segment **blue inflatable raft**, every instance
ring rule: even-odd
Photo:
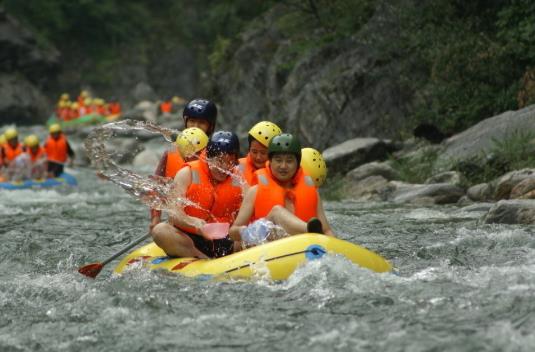
[[[40,180],[29,180],[17,182],[0,182],[0,189],[17,190],[21,189],[40,188],[47,188],[60,186],[62,185],[75,186],[77,185],[77,181],[75,177],[71,175],[66,173],[62,173],[59,177],[55,178],[51,178]]]

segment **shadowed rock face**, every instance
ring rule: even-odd
[[[242,135],[257,121],[268,119],[278,123],[284,131],[298,135],[303,145],[310,145],[321,150],[356,137],[390,138],[398,135],[400,128],[406,125],[406,109],[411,93],[401,88],[399,67],[394,63],[382,61],[377,53],[364,40],[350,39],[313,50],[296,59],[287,55],[294,43],[276,28],[277,12],[273,11],[257,21],[255,26],[242,33],[239,44],[218,74],[213,78],[211,88],[218,103],[222,106],[220,123],[223,128],[238,126],[238,133]],[[377,11],[378,18],[373,17],[362,30],[363,34],[377,30],[386,15],[384,11]]]
[[[59,68],[59,53],[55,48],[39,46],[34,36],[27,30],[20,25],[17,21],[0,9],[0,114],[4,123],[14,123],[23,124],[40,123],[46,120],[50,108],[50,104],[42,91],[56,76]]]

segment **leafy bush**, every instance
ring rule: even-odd
[[[412,154],[399,157],[390,156],[389,161],[391,165],[399,174],[402,181],[413,183],[422,183],[434,174],[434,164],[438,157],[438,150],[432,147],[426,147],[428,148],[423,148]]]

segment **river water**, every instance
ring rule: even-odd
[[[395,265],[397,273],[377,274],[355,266],[342,258],[329,256],[309,263],[284,282],[256,281],[217,282],[187,278],[139,269],[118,277],[111,273],[116,261],[107,266],[95,280],[81,276],[76,268],[91,262],[101,261],[144,233],[148,225],[148,209],[115,185],[98,179],[90,169],[79,169],[77,175],[80,186],[74,189],[0,191],[0,351],[167,351],[190,350],[227,351],[233,350],[308,351],[531,351],[535,350],[535,244],[533,227],[482,224],[479,219],[483,213],[462,211],[456,207],[420,207],[378,203],[326,202],[327,215],[339,237],[365,246],[383,255]]]

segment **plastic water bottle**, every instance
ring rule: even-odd
[[[271,231],[271,230],[275,225],[269,221],[265,219],[259,219],[246,227],[240,230],[241,239],[247,246],[261,244],[265,242]]]

